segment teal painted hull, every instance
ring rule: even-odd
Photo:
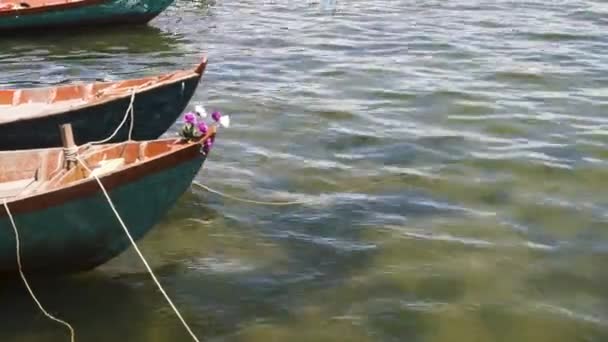
[[[110,0],[99,3],[85,6],[20,15],[4,16],[0,17],[0,31],[25,29],[46,28],[73,26],[87,26],[114,23],[145,23],[151,20],[172,4],[173,0]]]
[[[102,193],[98,192],[92,196],[66,202],[60,205],[33,212],[15,215],[15,220],[20,236],[22,261],[26,273],[47,274],[62,274],[79,272],[89,270],[106,262],[129,248],[130,244],[123,230]],[[109,195],[135,240],[141,238],[161,219],[187,189],[203,164],[206,156],[201,155],[170,168],[153,173],[128,184],[112,189]],[[14,273],[17,269],[14,232],[7,217],[3,217],[0,221],[0,273]]]
[[[119,100],[93,107],[88,107],[74,111],[46,117],[22,120],[0,125],[0,150],[18,150],[62,146],[62,141],[58,127],[62,124],[70,123],[73,127],[75,143],[81,145],[91,141],[103,140],[111,135],[123,120],[131,98],[124,98]],[[134,120],[132,140],[145,140],[156,139],[166,132],[185,109],[197,88],[201,76],[184,81],[143,92],[136,96],[134,104]],[[129,119],[110,142],[118,142],[127,140],[131,120]]]

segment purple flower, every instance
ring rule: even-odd
[[[203,148],[203,152],[206,154],[208,154],[211,149],[213,145],[213,143],[212,139],[208,139],[204,141]]]
[[[195,124],[196,122],[196,117],[194,113],[189,112],[184,115],[184,121],[189,124]]]
[[[211,116],[213,120],[217,122],[219,121],[221,117],[221,113],[218,111],[214,111],[216,112],[213,112]]]
[[[204,135],[207,133],[208,129],[208,127],[206,123],[204,122],[202,122],[198,124],[198,129],[201,134]]]

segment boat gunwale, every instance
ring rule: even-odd
[[[203,56],[199,64],[192,68],[179,70],[155,76],[141,77],[137,78],[103,82],[77,83],[65,85],[36,88],[5,89],[5,90],[22,91],[48,89],[48,90],[62,87],[77,86],[83,86],[97,84],[117,84],[128,81],[136,81],[150,79],[167,77],[167,79],[155,81],[145,87],[137,86],[126,87],[119,92],[102,95],[97,99],[77,105],[66,110],[54,110],[51,108],[47,111],[43,111],[39,113],[5,119],[0,114],[0,125],[9,124],[25,121],[51,117],[57,115],[69,114],[87,108],[93,108],[105,105],[108,103],[132,97],[132,90],[136,89],[135,95],[147,92],[164,87],[189,80],[202,77],[208,63],[207,57]],[[176,79],[168,76],[189,72],[188,74]],[[103,88],[102,92],[108,88]],[[16,107],[19,105],[14,105],[11,107]],[[8,107],[12,105],[5,105]]]
[[[80,0],[71,2],[69,1],[65,1],[61,3],[49,5],[45,5],[32,7],[20,8],[5,10],[0,11],[0,17],[11,16],[21,16],[44,13],[49,12],[70,9],[78,8],[96,5],[106,2],[112,2],[117,0]]]
[[[145,177],[171,168],[191,160],[202,154],[201,149],[203,142],[216,134],[215,126],[206,135],[194,141],[184,142],[182,138],[172,138],[138,141],[129,141],[113,144],[99,145],[100,149],[88,152],[88,157],[105,151],[110,148],[135,143],[140,144],[155,142],[164,142],[170,145],[177,145],[178,147],[140,161],[128,164],[120,168],[98,176],[107,191],[111,190]],[[62,205],[64,203],[82,198],[89,197],[102,192],[95,178],[89,175],[85,178],[64,185],[19,197],[6,200],[13,215],[24,214]],[[0,212],[0,219],[7,216],[6,211],[4,207]],[[62,149],[60,148],[51,148],[45,150]],[[40,149],[30,151],[40,151]]]

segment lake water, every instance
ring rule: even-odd
[[[464,341],[608,342],[608,42],[608,5],[602,1],[477,1],[335,0],[197,1],[177,0],[167,11],[143,27],[0,39],[0,87],[37,86],[75,81],[110,80],[156,74],[192,66],[206,53],[210,63],[190,108],[199,103],[232,116],[233,126],[219,134],[213,152],[196,180],[232,195],[267,201],[308,200],[304,205],[264,206],[231,201],[197,188],[189,190],[170,213],[140,244],[164,286],[202,341]],[[189,341],[187,335],[132,250],[93,272],[66,279],[32,281],[36,291],[48,310],[75,325],[77,341]],[[44,318],[19,283],[0,286],[0,341],[69,341],[64,328]],[[168,134],[174,134],[181,127],[178,121]]]

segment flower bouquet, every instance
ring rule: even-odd
[[[210,128],[204,120],[207,116],[205,109],[201,106],[196,106],[194,112],[189,112],[184,115],[184,125],[180,133],[180,136],[187,140],[196,140],[206,135]],[[218,125],[224,127],[229,127],[230,123],[230,117],[227,115],[223,116],[219,111],[214,111],[211,115],[212,120],[214,121],[211,125],[217,126]],[[215,135],[212,136],[204,141],[202,151],[206,154],[208,154],[215,140]]]

